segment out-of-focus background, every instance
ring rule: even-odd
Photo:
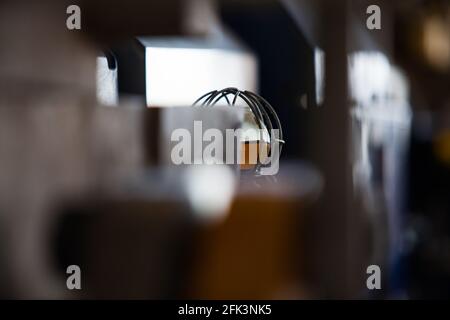
[[[0,5],[0,298],[77,299],[116,298],[286,299],[347,298],[370,299],[450,298],[450,1],[446,0],[244,0],[114,0],[46,1],[1,0]],[[192,130],[194,121],[201,120],[204,127],[223,131],[247,125],[246,109],[235,107],[194,108],[191,103],[207,92],[228,87],[256,92],[272,104],[280,119],[285,139],[278,175],[263,178],[238,165],[174,165],[171,161],[171,133],[178,128]],[[381,290],[367,289],[367,267],[375,264],[381,268]],[[81,269],[81,290],[67,290],[67,268],[74,264]],[[66,12],[71,4],[80,8],[81,29],[68,30],[66,22],[74,11]],[[380,29],[367,28],[374,11],[367,9],[373,4],[380,8]]]

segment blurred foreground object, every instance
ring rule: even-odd
[[[82,32],[68,30],[65,26],[67,1],[48,0],[35,3],[20,1],[0,1],[0,116],[0,298],[64,298],[68,292],[64,280],[55,272],[50,237],[63,205],[70,199],[86,199],[114,187],[122,179],[139,174],[146,167],[160,163],[159,138],[159,122],[165,116],[156,109],[149,110],[143,105],[122,104],[117,108],[100,107],[96,100],[96,64],[102,46],[139,31],[151,35],[180,35],[193,30],[181,25],[185,22],[186,7],[176,0],[162,3],[134,0],[125,4],[119,1],[82,1]],[[223,120],[216,109],[204,117]],[[240,126],[240,121],[233,119],[233,126]]]
[[[311,265],[307,255],[307,245],[305,234],[309,221],[307,209],[320,193],[323,186],[322,178],[312,167],[299,163],[283,165],[277,177],[277,184],[270,180],[262,181],[259,188],[255,188],[252,179],[242,181],[227,218],[220,223],[202,227],[199,232],[197,249],[194,253],[193,278],[190,283],[188,296],[197,299],[294,299],[311,297],[315,292],[310,289],[315,286],[308,277],[308,271]]]
[[[207,165],[206,171],[188,168],[172,168],[151,170],[122,185],[123,191],[116,193],[106,193],[93,199],[65,209],[57,222],[56,255],[62,277],[66,264],[78,262],[85,271],[85,291],[72,293],[74,298],[157,298],[246,299],[301,298],[312,294],[309,288],[315,284],[307,282],[306,269],[310,267],[305,251],[304,232],[308,206],[312,204],[320,193],[323,185],[322,178],[313,167],[298,162],[283,167],[278,176],[278,182],[269,181],[261,182],[260,188],[255,188],[253,180],[242,180],[230,201],[230,205],[217,220],[216,208],[193,205],[192,200],[198,203],[209,199],[210,193],[203,190],[192,199],[193,185],[201,180],[203,185],[225,192],[223,188],[213,187],[218,183],[225,183],[217,181],[218,165]]]

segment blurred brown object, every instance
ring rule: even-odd
[[[253,141],[248,141],[241,143],[241,159],[240,170],[250,170],[255,168],[257,162],[262,162],[267,161],[270,150],[270,144],[265,142],[261,143]],[[265,154],[259,154],[259,148],[265,148],[267,153]],[[256,152],[256,156],[252,154]],[[265,157],[261,159],[261,156]]]
[[[302,250],[299,246],[298,236],[302,231],[300,201],[281,201],[275,198],[255,198],[239,198],[234,203],[229,217],[223,224],[205,229],[200,236],[200,246],[194,270],[194,278],[191,295],[197,299],[265,299],[301,297],[301,290],[299,286],[299,275],[303,271],[297,258],[302,256]]]
[[[399,6],[395,18],[395,58],[408,74],[411,85],[412,105],[418,105],[429,110],[441,110],[449,98],[450,66],[450,2],[443,0],[432,0],[418,3],[410,3],[406,2]]]
[[[262,187],[258,188],[254,181],[248,184],[244,181],[244,186],[235,198],[227,218],[221,224],[206,226],[199,232],[197,252],[194,256],[194,263],[192,267],[193,277],[187,296],[196,299],[288,299],[306,298],[313,294],[309,289],[311,284],[306,279],[305,231],[308,212],[307,208],[321,189],[321,182],[319,177],[311,173],[300,175],[292,167],[277,177],[279,183],[269,182],[261,182]]]

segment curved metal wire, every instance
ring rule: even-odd
[[[262,142],[262,130],[267,129],[270,139],[270,143],[272,146],[273,139],[277,139],[280,144],[279,151],[281,155],[282,145],[285,144],[281,123],[277,114],[273,107],[262,97],[250,91],[242,91],[233,87],[229,87],[224,89],[211,91],[203,95],[193,103],[193,106],[213,106],[220,102],[223,98],[225,100],[228,106],[235,106],[238,98],[245,102],[250,109],[260,130],[260,139]],[[279,129],[279,137],[273,137],[273,129]],[[258,162],[255,167],[255,172],[258,173],[262,165]],[[232,103],[228,97],[228,96],[232,96]]]

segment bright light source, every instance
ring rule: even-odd
[[[146,47],[146,98],[148,106],[163,106],[190,105],[200,96],[210,91],[228,87],[237,87],[245,90],[256,91],[257,81],[257,66],[255,58],[250,54],[231,50],[204,48],[174,48]]]

